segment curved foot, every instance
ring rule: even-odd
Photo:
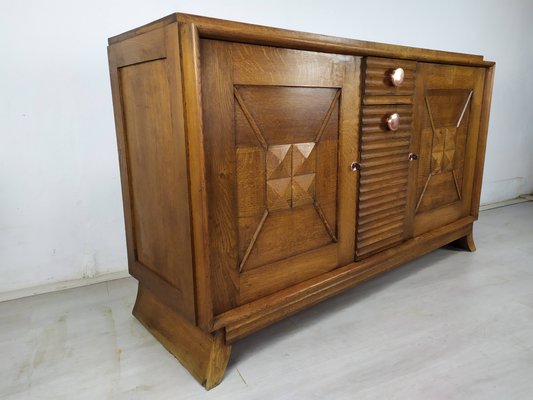
[[[449,244],[451,245],[458,248],[466,250],[472,252],[476,251],[476,247],[474,241],[472,232],[470,232],[470,233],[466,235],[451,243]]]
[[[222,379],[230,356],[231,346],[226,344],[224,331],[220,330],[211,334],[200,329],[192,324],[178,313],[162,302],[140,283],[139,285],[136,302],[132,313],[168,351],[177,358],[184,367],[208,390],[218,385]]]

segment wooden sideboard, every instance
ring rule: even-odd
[[[109,39],[109,61],[120,163],[130,273],[140,282],[133,314],[208,389],[221,382],[233,342],[287,316],[450,242],[473,252],[472,226],[478,214],[494,69],[494,64],[479,56],[395,46],[264,27],[183,14],[173,14],[155,22]]]

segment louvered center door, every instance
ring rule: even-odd
[[[215,313],[219,313],[313,277],[353,261],[355,233],[355,195],[356,175],[349,166],[356,157],[356,137],[358,125],[359,59],[352,57],[207,40],[201,40],[201,68],[204,141],[205,145],[211,277]]]
[[[411,61],[368,57],[364,62],[364,91],[360,140],[360,174],[358,203],[356,259],[360,260],[399,244],[408,238],[409,224],[408,200],[409,196],[409,172],[411,167],[408,156],[412,150],[413,116],[412,100],[414,93],[416,70],[416,62]],[[398,67],[403,69],[405,78],[400,86],[394,86],[391,80],[391,72]],[[389,125],[387,121],[395,115],[399,121],[398,126]]]

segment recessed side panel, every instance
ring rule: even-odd
[[[188,208],[187,177],[183,161],[184,150],[178,147],[178,141],[173,131],[170,92],[167,76],[169,66],[166,58],[123,67],[119,69],[119,78],[122,100],[127,165],[132,221],[135,262],[146,268],[178,290],[177,293],[186,297],[193,287],[189,220],[186,216]],[[194,304],[191,297],[177,303],[183,307],[183,313],[194,320]]]

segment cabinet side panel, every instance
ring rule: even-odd
[[[110,49],[110,60],[115,108],[120,110],[116,114],[127,231],[130,272],[138,279],[155,288],[159,288],[158,294],[187,318],[195,323],[194,289],[187,176],[183,132],[179,132],[179,121],[171,101],[175,91],[174,66],[176,60],[172,58],[160,58],[119,67],[113,64],[112,59],[119,59]]]
[[[473,191],[472,198],[471,215],[477,219],[479,215],[480,198],[486,150],[488,129],[492,96],[495,66],[490,67],[492,68],[487,68],[485,76],[482,111],[481,117],[479,139],[476,160]]]

